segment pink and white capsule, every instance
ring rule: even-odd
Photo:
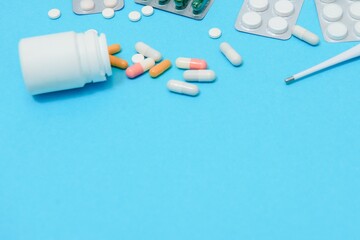
[[[131,66],[126,69],[126,74],[128,78],[135,78],[147,71],[155,65],[155,63],[154,59],[150,58],[147,58],[142,61]]]
[[[205,69],[207,68],[207,64],[205,60],[192,58],[185,58],[181,57],[176,59],[176,66],[181,69],[189,69],[198,70]]]

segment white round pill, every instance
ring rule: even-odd
[[[270,19],[268,23],[268,27],[271,32],[275,34],[281,34],[285,33],[288,29],[288,22],[284,19],[281,17],[274,17]]]
[[[141,10],[141,11],[144,16],[149,16],[153,15],[154,11],[154,8],[151,6],[144,6]]]
[[[268,9],[269,5],[269,1],[267,0],[249,0],[249,6],[252,10],[260,12],[262,12]]]
[[[80,4],[80,8],[84,11],[90,11],[94,9],[95,8],[95,4],[93,0],[81,0]]]
[[[103,17],[107,19],[109,19],[113,18],[115,14],[114,9],[110,8],[105,8],[102,12]]]
[[[327,3],[331,3],[337,1],[335,0],[321,0],[321,2]]]
[[[140,20],[141,19],[141,15],[140,12],[136,11],[133,11],[129,13],[128,16],[129,20],[133,22],[136,22]]]
[[[134,64],[138,63],[144,60],[146,58],[141,54],[134,54],[131,59]]]
[[[276,2],[274,7],[275,11],[278,16],[287,17],[293,14],[295,9],[294,4],[288,0],[281,0]]]
[[[340,40],[344,39],[347,35],[348,34],[348,30],[345,24],[338,22],[334,23],[332,23],[328,26],[326,31],[328,36],[332,39],[335,40]]]
[[[355,19],[360,20],[360,2],[356,2],[352,4],[351,5],[349,9],[350,16]]]
[[[251,29],[255,29],[260,27],[262,23],[262,19],[260,15],[261,14],[259,14],[255,12],[248,12],[244,14],[242,18],[242,24],[247,28]]]
[[[356,35],[360,37],[360,22],[357,22],[354,27],[354,32],[355,30]]]
[[[61,13],[59,9],[54,9],[56,8],[49,10],[48,12],[48,16],[49,18],[54,20],[57,19],[61,16]]]
[[[332,4],[326,5],[323,9],[323,17],[328,21],[333,22],[337,21],[341,19],[343,15],[343,10],[340,5],[333,3]]]
[[[115,8],[118,4],[118,0],[104,0],[104,6],[107,8]]]
[[[222,34],[222,31],[218,28],[211,28],[208,33],[209,33],[209,36],[214,39],[220,38]]]

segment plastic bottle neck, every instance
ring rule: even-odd
[[[93,30],[90,30],[84,33],[78,33],[76,37],[80,60],[81,68],[86,79],[86,83],[94,82],[98,82],[105,81],[107,76],[111,76],[112,72],[109,58],[108,54],[107,43],[105,35],[103,34],[98,35],[97,31]]]

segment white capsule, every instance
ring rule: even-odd
[[[240,66],[242,63],[242,58],[238,53],[229,43],[225,42],[224,42],[220,44],[220,49],[221,51],[230,62],[235,66]]]
[[[186,70],[183,74],[183,76],[186,81],[195,82],[212,82],[216,79],[216,75],[214,71],[212,70]]]
[[[153,59],[157,62],[161,60],[162,58],[162,56],[160,52],[152,48],[146,44],[142,42],[137,42],[135,45],[135,47],[136,51],[146,57],[148,57]]]
[[[184,82],[177,80],[169,80],[167,84],[167,88],[171,91],[176,93],[188,95],[193,96],[195,96],[199,94],[199,89],[196,85]]]
[[[293,28],[292,33],[294,36],[308,43],[309,44],[314,45],[318,45],[320,40],[318,36],[317,35],[302,27],[298,25],[295,25]]]

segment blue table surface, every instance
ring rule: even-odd
[[[358,43],[328,43],[323,40],[314,1],[305,1],[298,23],[321,36],[321,45],[313,47],[295,38],[283,41],[241,33],[234,29],[234,23],[243,1],[216,0],[204,21],[197,21],[160,11],[135,23],[129,21],[127,16],[130,11],[140,10],[142,6],[126,0],[126,6],[109,21],[98,15],[78,16],[72,13],[71,1],[34,0],[30,1],[2,1],[0,11],[1,42],[0,147],[0,240],[78,240],[119,239],[128,240],[151,239],[157,240],[212,239],[302,239],[351,240],[360,239],[360,97],[360,60],[355,60],[287,86],[283,83],[284,78],[333,56]],[[214,84],[199,84],[202,93],[196,98],[170,93],[165,87],[169,79],[182,79],[182,71],[174,67],[158,79],[152,79],[146,74],[134,80],[127,79],[123,70],[114,70],[113,76],[106,83],[90,84],[83,88],[33,97],[25,89],[19,64],[17,46],[21,38],[68,31],[82,32],[89,29],[95,29],[106,34],[110,43],[120,43],[123,48],[120,56],[130,61],[136,41],[143,41],[161,51],[165,57],[173,61],[179,56],[205,58],[211,68],[217,72],[218,78]],[[219,53],[219,45],[223,40],[230,43],[243,55],[244,63],[239,69],[234,67]],[[223,36],[216,40],[208,38],[208,30],[215,26],[223,29]],[[62,17],[56,21],[48,19],[47,11],[55,7],[61,9]]]

